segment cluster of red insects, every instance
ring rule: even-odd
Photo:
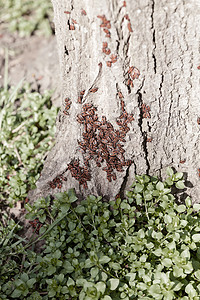
[[[101,122],[96,112],[98,110],[91,104],[87,104],[83,105],[83,112],[77,116],[77,121],[84,126],[83,140],[78,142],[78,143],[84,154],[84,161],[85,167],[80,167],[79,161],[72,161],[68,166],[72,174],[72,176],[79,180],[79,183],[84,185],[84,187],[87,187],[86,183],[91,177],[89,170],[89,160],[94,159],[98,167],[101,167],[104,161],[106,162],[106,166],[102,168],[107,174],[107,178],[109,181],[116,180],[116,175],[114,171],[122,172],[124,166],[128,166],[132,163],[130,160],[126,162],[124,155],[125,150],[124,150],[122,145],[125,141],[125,137],[127,133],[130,129],[128,126],[129,123],[134,120],[133,115],[128,113],[125,109],[125,105],[123,100],[121,100],[121,107],[122,111],[121,115],[117,118],[116,122],[120,129],[119,130],[115,130],[112,124],[107,120],[105,116],[102,116]]]
[[[82,186],[86,189],[88,187],[86,182],[91,180],[91,175],[89,170],[86,166],[80,167],[79,162],[79,160],[77,159],[75,160],[74,158],[68,165],[68,169],[70,170],[72,177],[73,177],[77,180],[78,180],[80,185],[84,185]]]
[[[77,121],[84,126],[84,131],[82,135],[83,139],[82,141],[78,141],[79,146],[84,154],[83,156],[84,160],[84,166],[81,167],[78,159],[74,159],[69,163],[67,168],[65,171],[69,170],[74,178],[80,182],[78,183],[87,189],[87,181],[91,181],[91,174],[89,168],[89,160],[94,159],[98,167],[101,167],[105,160],[106,166],[102,168],[107,174],[107,178],[109,181],[116,180],[116,175],[114,171],[122,172],[124,166],[129,166],[133,162],[130,160],[126,161],[124,155],[123,143],[125,142],[125,136],[130,129],[127,125],[134,120],[133,114],[128,114],[125,108],[125,104],[123,100],[123,96],[121,92],[117,93],[121,101],[121,107],[122,113],[116,120],[117,125],[119,126],[119,130],[114,129],[113,125],[108,121],[105,116],[102,116],[101,122],[96,112],[98,110],[91,104],[87,104],[83,105],[83,112],[77,116]],[[48,183],[53,189],[62,187],[62,181],[67,179],[61,174]],[[96,92],[98,88],[90,89],[90,92]],[[84,95],[84,90],[80,94]]]
[[[44,225],[41,223],[40,223],[38,218],[34,219],[33,221],[29,221],[29,222],[34,230],[35,230],[35,231],[38,235],[39,233],[40,228]]]
[[[141,109],[142,107],[143,118],[151,118],[149,111],[150,113],[150,107],[148,106],[145,105],[147,104],[142,104]]]
[[[112,28],[111,27],[110,21],[106,19],[105,15],[99,16],[101,15],[96,16],[101,19],[102,23],[101,22],[100,27],[104,27],[104,29],[103,29],[106,34],[106,37],[110,38],[111,36],[110,31],[108,29]],[[106,61],[107,66],[109,67],[113,66],[111,65],[117,61],[117,55],[111,54],[110,59],[109,61]],[[110,55],[111,51],[108,47],[108,43],[107,42],[103,42],[102,52],[107,55]]]
[[[71,102],[69,98],[66,98],[65,101],[65,108],[63,112],[66,116],[67,115],[70,114],[68,112],[69,108],[70,110]]]
[[[49,182],[50,187],[53,189],[58,188],[60,189],[62,186],[62,181],[66,181],[67,179],[62,175],[58,175],[58,176],[53,179],[53,180]]]
[[[69,26],[69,30],[75,30],[75,24],[77,24],[77,21],[75,19],[71,19],[71,24]],[[81,9],[81,14],[85,16],[87,15],[85,10],[83,9]],[[71,14],[71,12],[69,11],[64,11],[65,14]]]
[[[110,21],[106,19],[105,15],[99,16],[101,15],[96,16],[101,19],[102,22],[100,26],[101,28],[105,28],[102,30],[106,33],[106,37],[110,38],[111,36],[109,29],[111,28],[111,26]]]

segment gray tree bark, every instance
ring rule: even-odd
[[[48,156],[36,189],[37,196],[66,190],[74,186],[78,194],[98,194],[112,198],[132,183],[135,174],[145,174],[164,176],[167,166],[172,166],[178,171],[184,172],[193,186],[189,191],[195,201],[198,200],[200,193],[199,176],[200,128],[199,122],[200,112],[199,98],[200,92],[200,71],[198,67],[200,60],[199,50],[200,22],[200,1],[166,0],[128,0],[124,1],[110,0],[52,0],[61,72],[62,88],[62,104],[57,121],[57,129],[56,144]]]

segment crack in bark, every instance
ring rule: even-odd
[[[161,112],[161,104],[160,100],[162,96],[162,88],[164,80],[164,76],[162,72],[161,76],[161,80],[159,88],[160,96],[158,97],[159,103],[159,109]]]
[[[139,90],[138,90],[136,94],[138,95],[138,106],[140,110],[139,118],[138,119],[138,123],[143,139],[142,143],[144,154],[147,167],[147,171],[146,172],[148,176],[149,174],[150,168],[150,164],[148,158],[147,140],[147,132],[142,130],[143,117],[143,113],[141,108],[143,103],[142,97],[142,93],[140,92],[143,86],[143,83],[142,85]],[[148,123],[148,127],[151,132],[151,128]]]
[[[154,18],[154,13],[155,9],[154,8],[155,4],[155,0],[152,0],[152,11],[151,15],[152,25],[151,29],[153,30],[153,38],[152,36],[153,43],[153,47],[152,56],[154,63],[154,71],[156,74],[157,70],[157,64],[155,54],[156,44],[155,37],[155,33]]]
[[[130,167],[129,165],[126,170],[126,173],[123,179],[123,181],[120,188],[119,194],[121,199],[125,197],[124,192],[124,191],[126,187],[129,175],[129,171]]]

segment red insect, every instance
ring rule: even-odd
[[[150,138],[147,138],[147,142],[152,142],[152,137],[148,137]]]
[[[122,93],[120,92],[118,92],[118,95],[120,99],[124,98]]]
[[[102,50],[104,54],[105,53],[107,55],[108,55],[112,52],[111,51],[110,49],[104,49]]]
[[[83,9],[81,9],[81,14],[86,16],[87,14],[85,10]]]
[[[84,95],[85,91],[86,90],[84,90],[80,92],[80,95]]]
[[[122,99],[121,102],[121,106],[123,112],[125,109],[125,103]]]
[[[129,32],[133,32],[130,21],[127,26],[129,31]]]
[[[110,57],[111,58],[111,62],[114,63],[117,61],[117,55],[112,54]]]
[[[197,124],[200,125],[200,117],[198,117],[197,120]]]
[[[103,42],[103,49],[108,47],[108,43],[107,42]]]
[[[66,11],[63,12],[66,14],[70,14],[72,12]]]
[[[74,24],[77,24],[76,20],[72,19],[71,19]]]
[[[34,230],[35,228],[35,231],[38,235],[39,233],[40,228],[44,225],[41,223],[40,223],[38,218],[34,219],[33,221],[29,221],[29,222],[31,225]]]
[[[196,67],[198,68],[196,69],[200,70],[200,65]]]
[[[104,28],[103,30],[106,34],[110,34],[110,31],[108,29]]]
[[[182,160],[180,160],[181,165],[182,164],[186,162],[186,159]]]
[[[130,19],[127,13],[125,16],[124,16],[126,20],[130,21]]]
[[[60,182],[57,184],[57,188],[61,189],[62,187],[62,183]]]
[[[69,28],[69,30],[75,30],[75,26],[74,25],[70,25]]]
[[[143,114],[143,118],[151,118],[150,114],[147,112]]]
[[[118,200],[116,199],[120,198],[120,194],[119,193],[115,196],[115,200]]]
[[[107,61],[106,63],[108,67],[111,67],[112,66],[112,62],[111,61]]]
[[[89,90],[92,94],[93,93],[97,92],[98,88],[94,88]]]
[[[198,168],[198,174],[200,178],[200,168]]]
[[[132,87],[133,87],[133,81],[130,79],[128,79],[127,84]]]
[[[97,16],[97,17],[103,20],[104,18],[105,20],[105,15],[102,16],[98,15]]]
[[[123,1],[123,7],[126,7],[126,1]]]

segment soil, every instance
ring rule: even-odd
[[[0,85],[2,87],[4,80],[6,49],[8,49],[8,53],[9,57],[8,62],[8,85],[14,85],[18,84],[23,77],[25,81],[31,83],[34,90],[41,92],[45,90],[54,90],[53,94],[52,99],[54,105],[59,106],[60,104],[60,91],[59,64],[58,60],[56,40],[55,35],[50,38],[46,38],[38,36],[33,36],[26,38],[21,38],[16,34],[12,34],[5,32],[0,35]]]
[[[8,32],[1,32],[0,37],[0,87],[2,87],[4,83],[5,66],[6,48],[8,51],[8,82],[9,86],[18,84],[23,77],[25,82],[30,82],[33,89],[42,93],[45,90],[53,90],[52,101],[55,106],[60,107],[60,98],[61,92],[59,72],[59,65],[55,35],[49,38],[45,38],[42,36],[33,36],[25,38],[21,38],[16,34],[12,34]],[[13,218],[23,224],[23,229],[20,235],[27,238],[31,237],[33,233],[33,230],[27,219],[25,221],[25,210],[23,207],[23,203],[18,202],[13,208],[9,210]]]

